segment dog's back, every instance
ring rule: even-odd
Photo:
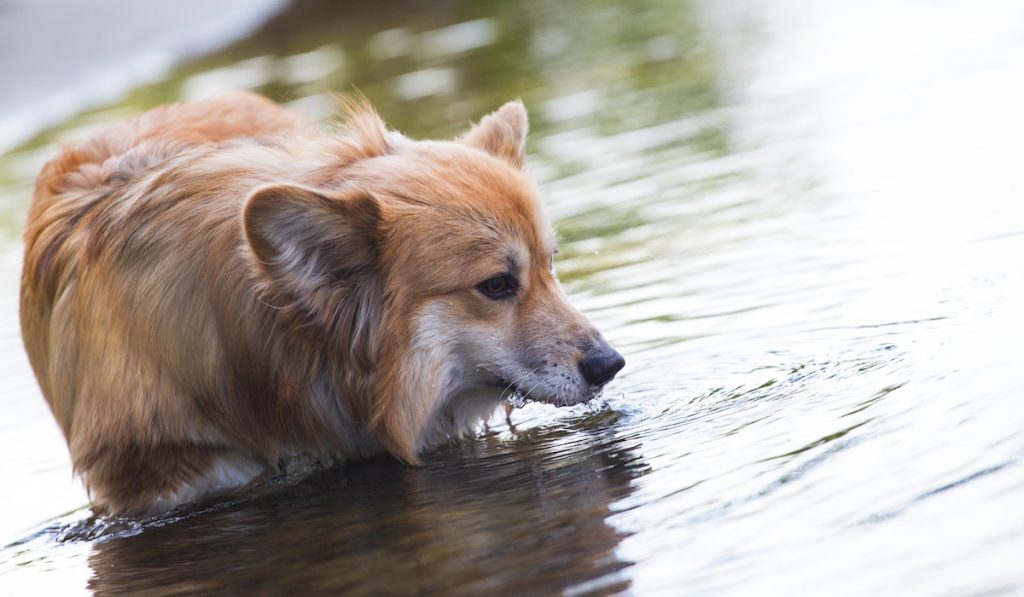
[[[42,292],[33,295],[33,300],[47,302],[53,300],[56,285],[69,266],[68,259],[76,258],[74,246],[84,238],[75,238],[74,229],[80,229],[94,207],[119,200],[116,193],[127,184],[136,181],[149,169],[195,148],[243,136],[252,137],[267,136],[298,131],[302,125],[296,118],[269,100],[252,94],[236,93],[210,100],[158,107],[138,117],[114,125],[89,138],[63,147],[58,155],[46,164],[38,177],[25,235],[26,253],[24,280]]]

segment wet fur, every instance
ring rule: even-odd
[[[527,116],[521,104],[509,103],[455,141],[415,142],[387,130],[371,107],[350,101],[343,131],[318,133],[274,103],[245,93],[215,99],[161,107],[63,149],[40,173],[26,228],[20,311],[25,344],[39,384],[67,440],[74,465],[98,506],[118,512],[153,512],[249,483],[298,455],[331,462],[386,451],[413,465],[426,448],[471,430],[498,405],[507,384],[551,402],[572,403],[590,398],[595,390],[580,380],[575,361],[601,337],[567,302],[548,266],[554,245],[532,183],[522,168]],[[509,267],[522,279],[519,296],[505,303],[485,299],[474,286]]]

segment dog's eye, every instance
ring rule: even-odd
[[[515,294],[518,284],[515,278],[510,274],[504,273],[491,277],[477,285],[477,289],[488,298],[496,300],[507,298]]]

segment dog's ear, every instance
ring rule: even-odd
[[[381,206],[372,195],[358,190],[329,193],[293,184],[276,184],[259,188],[247,199],[242,216],[244,233],[259,281],[260,300],[294,325],[295,336],[314,335],[318,349],[335,350],[331,360],[339,366],[335,381],[345,392],[354,416],[363,417],[361,404],[367,403],[372,388],[362,382],[373,374],[383,305],[383,283],[378,261],[380,238]]]
[[[259,188],[248,198],[243,211],[243,229],[248,244],[256,260],[257,265],[276,287],[301,300],[335,287],[352,287],[375,271],[377,254],[377,235],[380,213],[378,202],[366,192],[353,191],[330,195],[315,189],[293,184],[274,184]]]
[[[511,101],[484,118],[459,140],[464,143],[504,159],[517,168],[522,168],[525,161],[525,143],[528,130],[528,114],[521,101]]]

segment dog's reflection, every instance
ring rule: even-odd
[[[647,469],[633,449],[619,445],[608,425],[585,419],[557,427],[520,432],[512,439],[494,434],[436,453],[423,468],[408,468],[384,458],[339,467],[313,475],[305,481],[249,501],[163,525],[150,525],[140,534],[97,543],[89,560],[94,574],[89,587],[98,592],[169,593],[266,591],[404,593],[441,592],[556,591],[583,584],[600,592],[621,592],[629,587],[627,576],[618,572],[631,564],[615,554],[623,535],[608,523],[612,504],[628,496],[634,480]]]

